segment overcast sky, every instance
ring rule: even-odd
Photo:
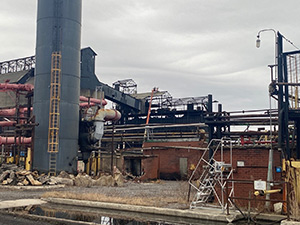
[[[157,0],[83,0],[82,37],[82,47],[90,46],[98,55],[96,59],[96,73],[101,81],[110,85],[117,80],[132,78],[138,85],[138,92],[149,92],[153,87],[157,87],[161,90],[168,90],[173,97],[203,96],[210,94],[223,105],[224,110],[260,109],[269,107],[268,96],[268,86],[270,79],[270,71],[267,66],[274,63],[275,48],[274,33],[270,32],[261,33],[261,49],[256,49],[255,44],[257,32],[261,29],[272,28],[279,31],[296,45],[300,46],[299,12],[300,4],[299,0]],[[18,58],[35,54],[36,16],[37,0],[2,0],[0,10],[0,61]],[[285,41],[284,49],[288,51],[295,48]]]

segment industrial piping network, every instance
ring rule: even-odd
[[[13,91],[25,91],[30,92],[34,90],[34,86],[31,84],[18,84],[0,83],[0,92]],[[107,101],[104,99],[100,100],[100,99],[93,98],[89,98],[84,96],[80,96],[79,100],[83,102],[81,104],[80,102],[80,107],[87,107],[94,106],[98,104],[100,104],[103,106],[107,105]],[[16,115],[16,108],[11,108],[7,109],[0,109],[0,116],[12,116]],[[15,124],[17,122],[13,121],[0,121],[0,127],[3,126],[11,126]],[[22,108],[19,108],[19,112],[22,114],[27,112],[28,108],[24,107],[20,107]]]
[[[21,138],[19,142],[19,138],[11,137],[6,137],[0,136],[0,145],[15,144],[15,142],[16,140],[16,144],[30,144],[32,140],[32,138],[31,137],[25,138],[27,137],[21,137]]]
[[[111,109],[99,109],[94,116],[93,120],[102,121],[116,121],[121,118],[121,114],[119,111]],[[24,91],[31,92],[34,90],[34,86],[31,84],[18,84],[0,83],[0,92],[13,91]],[[81,95],[79,99],[82,103],[79,104],[81,108],[94,106],[99,105],[103,106],[107,105],[107,101],[104,99],[89,98]],[[3,145],[10,144],[19,144],[20,141],[23,144],[31,144],[32,138],[21,137],[20,140],[13,137],[6,137],[0,136],[0,145],[5,144]],[[17,108],[11,108],[7,109],[0,109],[0,116],[14,116],[17,112]],[[0,121],[0,127],[6,127],[13,126],[18,122],[11,120],[5,121]],[[25,107],[19,108],[19,113],[22,114],[26,113],[29,109]],[[33,109],[31,106],[31,111]]]
[[[104,121],[118,121],[121,117],[121,113],[118,111],[114,109],[98,109],[96,113],[92,118],[93,121],[95,121],[96,130],[101,129],[101,133],[103,133],[103,125]],[[13,137],[4,137],[0,136],[0,145],[4,144],[5,145],[10,144],[14,144],[15,142],[15,138]],[[16,140],[16,144],[20,144],[19,142],[23,144],[30,144],[32,140],[32,138],[21,137],[20,141],[19,141],[18,137]],[[0,121],[0,126],[14,126],[16,123],[16,121]],[[15,107],[14,109],[9,109],[11,110],[7,112],[16,112]],[[99,124],[100,122],[101,124],[101,128],[98,128]],[[94,99],[96,103],[97,101],[99,99]],[[0,111],[0,116],[4,115],[3,114],[2,115]]]

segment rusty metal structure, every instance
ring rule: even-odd
[[[33,149],[34,129],[36,125],[34,117],[32,113],[32,108],[33,86],[29,84],[16,84],[2,83],[0,86],[0,91],[11,96],[15,95],[12,102],[15,105],[11,108],[0,109],[0,115],[1,119],[0,124],[1,162],[9,162],[14,163],[18,165],[25,165],[25,159],[28,153],[28,149]],[[32,162],[32,157],[27,158],[29,164],[33,163]]]

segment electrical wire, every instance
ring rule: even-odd
[[[300,50],[295,44],[284,36],[282,35],[283,38],[294,47],[299,50]]]

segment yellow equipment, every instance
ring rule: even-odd
[[[290,160],[283,160],[282,166],[282,170],[284,173],[286,178],[286,182],[287,182],[291,185],[291,189],[294,191],[295,195],[295,199],[299,205],[300,203],[300,161],[295,161],[292,159]]]
[[[254,194],[256,196],[260,196],[258,195],[263,196],[267,194],[282,193],[282,189],[276,189],[272,190],[263,190],[255,191]]]

